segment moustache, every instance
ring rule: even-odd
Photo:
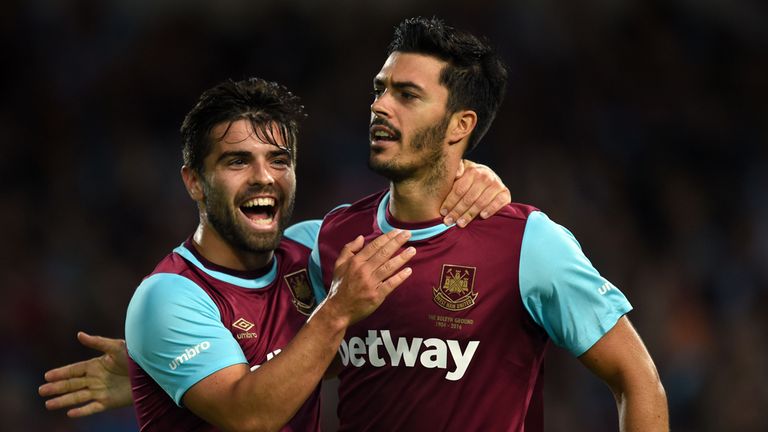
[[[395,127],[387,120],[380,117],[376,117],[370,122],[369,129],[373,127],[378,125],[387,127],[389,129],[393,132],[393,137],[397,140],[399,140],[401,136],[401,132]]]

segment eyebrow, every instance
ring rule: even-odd
[[[391,81],[391,87],[395,89],[402,90],[408,89],[415,90],[423,92],[423,87],[411,81]],[[385,80],[377,76],[374,80],[374,86],[386,86]]]
[[[286,155],[284,156],[292,157],[292,152],[287,148],[276,146],[276,150],[272,150],[269,152],[269,156],[274,157],[281,156]]]
[[[239,157],[240,158],[252,158],[252,156],[250,152],[246,151],[226,151],[221,153],[219,157],[217,158],[217,162],[219,162],[227,158]]]

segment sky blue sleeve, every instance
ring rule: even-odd
[[[307,221],[299,222],[285,229],[284,236],[303,245],[308,248],[313,249],[317,241],[317,238],[322,221],[320,220],[309,220]]]
[[[324,300],[327,295],[327,290],[324,285],[323,281],[321,264],[320,263],[320,257],[319,248],[316,241],[310,256],[308,273],[311,281],[314,294],[318,304]]]
[[[128,306],[125,327],[127,349],[130,357],[150,375],[170,396],[179,405],[184,394],[192,386],[204,378],[219,370],[232,365],[248,362],[241,349],[229,330],[223,326],[218,308],[202,288],[190,280],[177,274],[159,273],[149,277],[139,285]]]
[[[624,295],[613,285],[600,275],[583,253],[579,244],[568,230],[552,221],[540,211],[529,214],[522,242],[519,274],[521,295],[524,304],[534,321],[544,328],[554,343],[567,349],[575,356],[580,356],[614,326],[620,317],[630,311],[632,307]]]

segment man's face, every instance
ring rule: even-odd
[[[434,57],[420,54],[394,52],[388,58],[374,80],[374,101],[371,106],[370,143],[369,166],[376,172],[396,182],[428,174],[443,161],[443,146],[446,130],[450,117],[446,111],[448,89],[439,82],[440,73],[446,63]]]
[[[277,248],[284,230],[291,217],[295,195],[295,173],[291,156],[284,146],[284,142],[276,128],[272,129],[279,147],[263,141],[257,136],[249,120],[238,120],[231,123],[225,122],[214,127],[210,135],[214,141],[211,151],[205,158],[202,179],[203,198],[201,203],[208,222],[229,245],[243,251],[259,253],[272,251]]]

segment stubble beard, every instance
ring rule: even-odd
[[[238,209],[234,208],[217,189],[204,182],[203,187],[205,196],[204,201],[208,223],[221,235],[225,241],[235,248],[244,252],[255,253],[273,252],[279,246],[283,232],[291,218],[295,201],[295,193],[291,193],[286,204],[280,208],[277,231],[270,233],[255,233],[246,223],[242,221],[236,213]]]
[[[425,167],[428,167],[428,172],[425,178],[426,187],[435,187],[443,177],[445,165],[445,156],[442,146],[450,116],[446,115],[439,122],[416,131],[409,145],[414,153],[424,153],[418,160],[408,163],[400,162],[397,156],[389,160],[383,161],[376,161],[372,154],[369,160],[369,168],[373,171],[394,183],[400,183],[416,179],[417,173]]]

